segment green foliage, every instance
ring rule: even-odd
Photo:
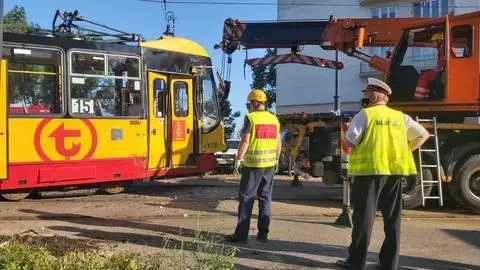
[[[276,102],[276,64],[269,64],[271,65],[257,66],[251,66],[252,71],[252,75],[253,81],[250,88],[257,88],[262,89],[266,92],[268,99],[267,108],[272,108],[274,103]],[[265,57],[277,55],[277,49],[267,49],[265,53]]]
[[[186,269],[199,270],[209,269],[213,270],[234,269],[234,258],[237,252],[236,247],[230,247],[219,244],[220,238],[218,234],[196,230],[193,240],[188,242],[170,239],[167,239],[163,252],[159,252],[154,254],[122,254],[90,252],[86,251],[82,252],[73,251],[57,257],[51,255],[47,248],[34,243],[37,241],[28,242],[24,242],[14,237],[0,245],[0,270],[75,270],[79,269],[98,270],[142,270],[165,269],[175,269],[182,270]]]
[[[233,247],[226,247],[222,245],[217,244],[220,240],[214,233],[208,232],[203,233],[197,230],[195,234],[194,248],[193,253],[196,260],[196,265],[195,269],[210,269],[214,270],[227,269],[234,269],[234,265],[233,258],[235,257],[237,250]]]
[[[0,250],[0,270],[7,270],[76,270],[80,269],[97,270],[107,269],[110,270],[135,270],[140,269],[137,259],[134,255],[115,254],[103,255],[91,252],[71,252],[62,257],[56,258],[50,254],[46,248],[35,245],[20,242],[14,239],[4,243]]]
[[[72,252],[56,260],[55,263],[54,269],[65,270],[75,270],[80,269],[99,270],[103,269],[116,270],[135,270],[139,269],[138,263],[136,259],[133,255],[129,255],[117,254],[102,256],[98,254],[92,253],[76,252]]]
[[[235,120],[236,117],[237,119],[240,115],[240,111],[234,112],[232,114],[231,104],[229,100],[225,100],[220,102],[220,112],[225,126],[224,131],[226,138],[231,138],[235,130],[236,125]]]
[[[186,269],[193,270],[202,270],[206,269],[211,270],[222,270],[235,269],[234,259],[238,250],[234,247],[230,247],[219,244],[221,238],[218,234],[211,232],[207,232],[196,230],[194,240],[191,242],[177,241],[170,239],[165,245],[165,247],[170,249],[172,253],[171,259],[167,260],[163,259],[162,267],[159,269],[169,269],[182,270]],[[153,260],[147,259],[148,265],[153,266],[160,265]],[[156,268],[148,268],[152,270]]]
[[[49,256],[49,252],[45,248],[31,245],[23,244],[14,240],[3,244],[0,250],[0,269],[5,270],[15,270],[19,269],[26,270],[47,270],[52,269],[53,264],[52,260]]]
[[[4,16],[4,20],[3,31],[5,32],[20,33],[24,33],[33,31],[40,28],[40,25],[30,22],[29,24],[26,14],[25,8],[20,6],[15,5],[12,10],[11,10]]]

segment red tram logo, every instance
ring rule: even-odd
[[[76,160],[89,160],[95,151],[97,146],[97,133],[92,123],[86,119],[64,120],[48,119],[44,119],[39,124],[35,132],[34,144],[36,151],[43,161]]]

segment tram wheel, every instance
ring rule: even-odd
[[[34,189],[18,189],[16,190],[8,190],[0,191],[0,197],[6,200],[11,201],[18,201],[24,199],[30,195],[33,190]]]
[[[117,194],[121,193],[125,191],[127,186],[128,186],[129,182],[108,182],[110,183],[106,183],[101,186],[101,190],[108,194]]]

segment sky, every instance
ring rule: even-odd
[[[126,32],[139,33],[147,40],[158,39],[166,29],[166,25],[164,17],[164,4],[160,2],[149,2],[137,0],[15,0],[5,0],[4,12],[6,13],[16,5],[26,8],[27,17],[31,22],[38,23],[42,28],[51,29],[53,17],[57,9],[63,12],[72,12],[77,9],[81,15],[92,21],[106,25]],[[267,20],[273,20],[277,18],[276,0],[265,0],[261,3],[272,3],[272,5],[224,5],[202,4],[177,4],[171,3],[167,0],[167,11],[172,11],[176,16],[175,29],[175,36],[187,38],[197,42],[206,49],[212,59],[213,65],[221,69],[222,61],[222,52],[212,47],[221,40],[224,20],[230,18],[246,21]],[[240,127],[246,110],[245,103],[252,79],[250,70],[247,65],[244,76],[244,69],[245,51],[233,53],[230,79],[232,83],[229,98],[232,104],[232,111],[241,111],[242,116],[237,119],[237,131]],[[264,54],[264,50],[249,50],[248,58],[259,57]],[[254,3],[258,0],[242,0],[241,3],[250,2]],[[240,2],[235,0],[225,0],[221,2]],[[201,2],[213,2],[215,1],[195,0]]]

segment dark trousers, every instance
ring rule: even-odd
[[[239,193],[238,222],[235,233],[238,238],[246,240],[248,238],[250,223],[254,201],[258,197],[259,204],[258,227],[258,231],[261,236],[266,236],[269,232],[269,228],[271,212],[271,202],[275,171],[274,167],[264,168],[257,168],[243,167],[241,177]]]
[[[384,225],[385,238],[379,254],[380,263],[383,269],[396,269],[398,265],[400,245],[400,231],[402,200],[401,176],[361,176],[354,178],[352,185],[353,215],[352,219],[353,223],[352,240],[349,250],[348,262],[355,268],[364,269],[372,231],[378,205],[381,211],[383,217]]]

